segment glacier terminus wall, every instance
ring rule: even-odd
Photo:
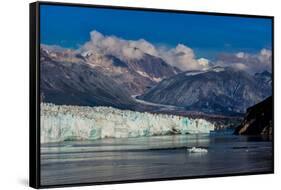
[[[144,112],[145,113],[127,110],[122,110],[110,107],[95,107],[73,106],[66,106],[43,103],[41,105],[41,143],[58,142],[69,140],[94,140],[104,138],[121,138],[134,137],[159,135],[180,134],[185,134],[208,133],[214,129],[214,124],[211,123],[203,119],[193,119],[181,116],[160,114],[156,114]]]

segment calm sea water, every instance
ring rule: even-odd
[[[271,172],[273,167],[272,158],[272,142],[261,137],[252,137],[236,136],[228,134],[216,133],[217,134],[182,135],[146,137],[115,139],[104,139],[93,141],[81,141],[45,144],[41,145],[41,185],[52,185],[82,183],[146,179],[191,176],[246,173],[251,172]],[[193,147],[199,147],[208,149],[208,153],[190,153],[186,150]]]

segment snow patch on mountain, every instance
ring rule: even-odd
[[[160,82],[163,78],[159,77],[153,77],[149,76],[146,72],[144,72],[137,70],[137,73],[144,77],[145,77],[151,80],[156,82]]]
[[[185,75],[188,76],[195,76],[196,75],[205,73],[205,71],[193,71],[189,72],[186,72]]]
[[[214,67],[212,67],[208,69],[200,70],[190,71],[186,71],[185,76],[193,76],[206,73],[209,72],[221,72],[225,71],[225,68],[224,67],[216,66]]]

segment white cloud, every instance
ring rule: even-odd
[[[100,53],[107,54],[111,54],[117,57],[122,60],[141,59],[145,54],[149,54],[161,58],[169,64],[178,68],[184,71],[189,70],[198,70],[208,68],[209,60],[202,58],[197,60],[193,50],[190,48],[182,44],[178,44],[175,48],[169,48],[162,46],[157,47],[147,41],[143,39],[135,40],[136,41],[131,40],[127,40],[113,36],[106,36],[97,31],[93,31],[89,34],[91,35],[91,40],[83,45],[81,48],[81,52],[87,52],[90,50],[96,51]]]
[[[258,56],[258,59],[262,62],[267,64],[271,64],[272,55],[272,51],[264,48],[264,49],[261,50]]]
[[[239,52],[235,55],[239,58],[245,58],[245,54],[246,55],[244,52]]]
[[[204,67],[208,67],[209,65],[209,60],[204,58],[201,58],[197,60],[199,65],[200,65]]]
[[[202,69],[202,64],[201,66],[195,58],[195,55],[192,49],[182,44],[178,44],[175,48],[168,49],[162,48],[160,48],[160,55],[165,61],[171,65],[176,67],[184,71],[189,70],[193,70]]]
[[[236,63],[231,65],[233,66],[231,67],[238,68],[236,69],[247,71],[249,69],[247,65],[242,63]]]
[[[216,62],[216,64],[223,66],[232,66],[246,71],[253,74],[254,73],[261,72],[265,70],[270,71],[271,73],[272,67],[272,51],[268,49],[261,49],[260,52],[256,53],[252,53],[240,52],[233,54],[223,54],[219,56]]]
[[[148,53],[152,55],[156,55],[158,53],[157,52],[154,46],[148,42],[142,39],[136,41],[126,40],[119,38],[115,36],[105,36],[97,31],[93,31],[89,34],[91,35],[91,40],[83,45],[81,49],[82,51],[86,51],[91,50],[96,51],[100,53],[107,54],[111,54],[121,59],[141,59],[144,53]]]

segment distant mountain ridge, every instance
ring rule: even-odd
[[[164,80],[147,92],[139,97],[141,99],[152,102],[177,106],[185,106],[187,110],[200,111],[208,113],[232,114],[239,113],[245,113],[247,108],[261,101],[271,95],[271,91],[272,89],[271,84],[263,80],[258,74],[254,76],[247,73],[247,72],[231,67],[215,67],[204,71],[189,71],[181,73]],[[267,77],[268,73],[266,73]]]
[[[272,73],[271,73],[267,71],[264,71],[259,73],[255,73],[255,75],[254,75],[256,79],[260,81],[262,84],[267,84],[265,85],[269,84],[267,85],[272,85]]]
[[[101,72],[105,75],[113,79],[118,84],[123,88],[124,88],[128,91],[130,95],[141,94],[159,82],[163,79],[174,75],[178,73],[179,69],[171,66],[161,59],[161,58],[146,54],[140,59],[122,60],[113,55],[109,54],[101,54],[94,50],[83,52],[77,50],[73,50],[65,49],[54,46],[50,46],[42,45],[40,50],[45,52],[45,55],[55,61],[66,62],[64,61],[73,62],[80,62],[89,65],[96,70]]]

